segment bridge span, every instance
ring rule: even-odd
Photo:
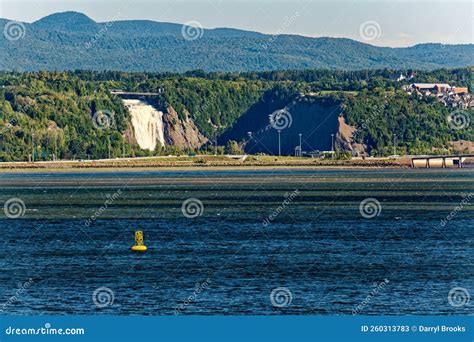
[[[433,156],[423,156],[415,157],[411,158],[411,164],[412,168],[421,168],[442,167],[440,168],[455,167],[462,168],[464,163],[466,159],[474,157],[474,154],[469,154],[467,155],[455,155]]]
[[[117,95],[121,95],[140,96],[158,96],[163,94],[159,92],[158,93],[152,92],[131,92],[120,90],[111,90],[109,92],[112,94]]]

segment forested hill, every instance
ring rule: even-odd
[[[18,23],[5,19],[0,19],[0,27],[4,33],[0,38],[0,70],[32,71],[37,70],[79,70],[162,71],[181,72],[199,69],[207,71],[252,71],[323,68],[340,69],[374,69],[391,67],[402,68],[433,69],[445,67],[463,67],[472,64],[474,45],[457,45],[423,44],[407,48],[391,48],[377,47],[348,39],[338,38],[313,38],[291,35],[273,36],[247,31],[225,28],[203,30],[182,25],[141,20],[113,21],[106,23],[97,23],[83,14],[74,12],[52,14],[33,23]]]
[[[177,145],[168,145],[153,151],[141,150],[133,139],[130,114],[119,97],[111,93],[110,89],[121,89],[133,92],[150,92],[160,94],[146,99],[172,119],[167,122],[179,124],[179,120],[191,120],[201,134],[212,143],[216,138],[222,149],[232,140],[241,143],[248,139],[248,130],[255,134],[268,123],[268,114],[289,105],[294,107],[292,128],[310,130],[319,127],[329,113],[342,114],[347,123],[357,129],[353,142],[366,145],[369,155],[388,155],[393,152],[393,133],[397,135],[397,152],[403,154],[432,153],[436,151],[447,152],[451,141],[474,141],[474,131],[470,125],[474,113],[472,109],[461,113],[466,122],[460,125],[449,125],[449,118],[453,109],[446,107],[435,98],[407,94],[401,87],[413,81],[395,82],[388,77],[392,74],[400,74],[401,70],[345,71],[314,70],[305,72],[295,71],[280,71],[260,73],[231,74],[192,72],[185,74],[164,74],[80,71],[70,72],[49,72],[45,71],[30,73],[0,72],[0,161],[27,160],[34,144],[36,159],[50,160],[55,156],[62,159],[80,159],[167,154],[183,152]],[[415,71],[417,82],[444,82],[461,87],[468,87],[471,95],[474,89],[473,69],[425,71]],[[110,113],[110,123],[97,120],[99,112]],[[297,140],[298,132],[287,129],[282,135],[283,140],[290,136]],[[300,97],[306,98],[308,102],[292,105]],[[199,145],[194,151],[205,151],[207,145]],[[330,131],[324,131],[325,136],[330,138]],[[276,133],[266,138],[277,139]],[[324,129],[334,129],[330,124]],[[305,142],[310,138],[305,133]],[[267,146],[275,142],[269,140]]]

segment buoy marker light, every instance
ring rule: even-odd
[[[143,252],[147,250],[147,248],[144,244],[144,242],[143,231],[136,231],[135,234],[135,245],[130,248],[134,251],[139,251]]]

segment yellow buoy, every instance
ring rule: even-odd
[[[130,248],[134,251],[141,251],[143,252],[147,250],[147,248],[144,244],[143,232],[141,231],[136,231],[135,234],[135,245]]]

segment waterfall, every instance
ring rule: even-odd
[[[157,143],[163,146],[165,145],[163,125],[163,113],[157,110],[152,106],[140,100],[128,99],[123,99],[124,104],[128,109],[131,115],[131,121],[137,142],[141,149],[155,150]]]

